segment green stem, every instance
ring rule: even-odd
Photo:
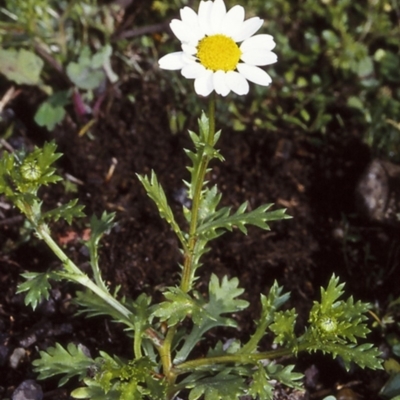
[[[265,334],[267,328],[273,321],[273,317],[268,317],[270,318],[265,318],[261,320],[256,329],[256,330],[249,340],[239,351],[239,353],[252,353],[256,350],[259,343]]]
[[[236,363],[241,364],[255,364],[262,360],[269,360],[279,358],[285,356],[293,355],[293,351],[290,349],[279,349],[267,352],[246,354],[242,354],[238,353],[234,354],[228,354],[221,356],[211,357],[207,357],[185,362],[174,367],[173,372],[177,375],[184,374],[197,369],[200,367],[211,367],[217,364],[232,364]],[[298,351],[306,350],[306,346],[299,345]]]
[[[50,236],[46,225],[40,225],[36,227],[36,231],[39,237],[44,240],[49,247],[62,262],[66,271],[70,274],[69,279],[83,285],[102,299],[121,315],[122,319],[129,324],[130,318],[132,314],[128,309],[106,291],[99,287],[85,274],[74,264],[57,244]]]
[[[193,263],[197,238],[196,234],[198,221],[198,215],[202,198],[202,190],[207,169],[210,158],[208,155],[204,154],[200,166],[198,175],[196,178],[196,184],[192,201],[191,218],[189,232],[189,239],[188,248],[184,255],[184,262],[181,283],[180,288],[181,286],[182,291],[186,293],[190,291],[193,278]],[[215,123],[215,96],[211,95],[209,103],[209,129],[206,146],[214,147]]]
[[[108,292],[108,289],[101,276],[101,273],[98,262],[99,258],[98,253],[98,242],[101,238],[94,243],[91,242],[89,247],[90,255],[90,264],[92,269],[93,277],[95,282],[103,291]]]
[[[176,326],[172,326],[168,331],[164,341],[163,345],[158,349],[163,367],[163,373],[168,382],[168,385],[171,386],[175,383],[176,377],[172,370],[172,365],[171,350],[172,342],[176,332]]]
[[[184,250],[184,262],[180,288],[185,294],[191,290],[193,278],[193,266],[195,255],[195,249],[197,241],[197,233],[198,217],[202,199],[202,190],[208,165],[210,158],[206,153],[203,153],[201,162],[196,182],[192,201],[191,216],[188,245]],[[171,352],[172,344],[176,331],[176,326],[169,329],[162,346],[158,349],[162,362],[164,374],[168,382],[170,389],[174,385],[176,378],[172,362]],[[214,147],[215,123],[215,96],[211,95],[209,103],[209,128],[207,138],[205,145],[210,147]]]
[[[134,349],[134,355],[136,359],[138,359],[142,357],[142,352],[141,348],[142,340],[142,334],[140,330],[141,329],[136,329],[134,333],[134,346],[133,351]]]

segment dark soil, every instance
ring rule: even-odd
[[[357,214],[353,194],[358,180],[371,158],[369,150],[361,141],[360,134],[333,130],[322,137],[302,134],[295,131],[268,132],[250,128],[240,133],[224,129],[219,145],[226,160],[223,164],[214,164],[209,179],[223,191],[223,203],[235,208],[248,199],[251,209],[265,203],[275,203],[275,208],[285,207],[293,219],[271,223],[271,232],[250,228],[247,237],[235,231],[217,239],[205,257],[198,285],[200,291],[206,286],[211,273],[239,278],[251,307],[237,317],[240,326],[239,337],[244,340],[252,333],[254,319],[258,317],[260,293],[266,293],[275,279],[291,293],[290,307],[295,307],[299,314],[298,330],[303,328],[313,300],[319,298],[319,287],[326,284],[333,272],[346,282],[346,293],[384,308],[390,295],[399,296],[399,288],[393,288],[393,278],[399,274],[399,247],[395,228],[365,221]],[[59,174],[72,176],[79,180],[78,193],[67,193],[62,183],[43,189],[44,205],[48,207],[78,196],[88,216],[106,211],[116,211],[118,225],[103,241],[101,264],[105,279],[114,287],[121,285],[121,294],[135,297],[143,291],[160,300],[160,288],[178,283],[180,255],[177,240],[157,212],[134,173],[146,174],[154,169],[182,225],[181,202],[185,200],[182,179],[188,178],[183,147],[191,147],[186,132],[173,135],[169,132],[164,97],[156,90],[149,90],[146,83],[135,81],[121,87],[121,93],[129,93],[133,84],[140,93],[153,93],[137,98],[134,105],[121,95],[109,103],[89,135],[78,137],[78,125],[70,119],[56,129],[54,138],[64,156],[58,163]],[[75,307],[70,300],[76,287],[63,284],[55,285],[50,299],[33,312],[23,304],[23,296],[14,294],[22,272],[42,271],[60,264],[46,247],[35,238],[22,242],[20,234],[29,236],[18,213],[2,197],[0,213],[0,268],[0,396],[7,398],[23,380],[34,377],[31,364],[41,349],[58,342],[64,345],[70,342],[83,343],[95,356],[99,350],[127,356],[131,345],[118,326],[103,319],[86,319],[74,316]],[[386,376],[379,373],[363,372],[356,368],[347,374],[339,362],[318,355],[300,357],[297,370],[306,374],[309,393],[312,398],[321,398],[347,385],[364,399],[375,399]],[[60,223],[53,226],[53,232],[71,258],[84,268],[88,258],[79,239],[84,233],[88,218],[70,225]],[[41,143],[52,136],[30,125],[25,130],[21,127],[19,136],[9,140],[14,147]],[[36,101],[35,94],[27,90],[11,106],[18,121],[27,122]],[[41,383],[46,399],[67,398],[67,392],[73,385],[57,390],[57,379]],[[10,356],[16,348],[25,349],[24,355],[16,368],[10,367]],[[227,339],[236,334],[232,331],[219,331],[209,340]],[[383,340],[377,328],[370,338],[379,347]],[[107,182],[106,177],[116,159],[116,170]]]

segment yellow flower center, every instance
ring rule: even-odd
[[[203,38],[199,43],[197,49],[197,56],[201,63],[204,67],[213,71],[223,70],[224,72],[230,71],[235,69],[242,53],[237,44],[230,38],[221,34],[217,34]]]

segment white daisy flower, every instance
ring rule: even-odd
[[[208,96],[214,89],[217,94],[225,96],[232,91],[239,95],[247,94],[249,90],[248,81],[267,87],[272,81],[270,76],[259,67],[275,63],[278,57],[271,50],[276,46],[272,35],[263,34],[253,35],[263,25],[263,20],[257,17],[244,20],[245,12],[242,6],[237,5],[227,11],[223,0],[214,1],[200,1],[197,15],[193,9],[186,7],[180,10],[181,20],[175,19],[169,24],[175,36],[181,41],[182,51],[168,54],[159,60],[160,68],[168,70],[181,70],[182,75],[188,79],[194,79],[194,85],[196,93],[203,96]]]

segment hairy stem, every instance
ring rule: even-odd
[[[196,183],[192,202],[191,217],[189,232],[189,239],[188,248],[184,255],[184,262],[181,283],[181,290],[186,293],[190,291],[193,278],[193,263],[195,254],[195,248],[197,240],[197,233],[196,235],[198,220],[198,215],[202,198],[202,190],[207,169],[210,158],[207,154],[203,154],[203,156],[199,170],[198,176],[196,178]],[[211,95],[209,103],[209,129],[206,146],[214,147],[215,123],[215,96]]]
[[[202,199],[202,190],[209,161],[211,156],[203,154],[199,170],[198,176],[196,177],[195,188],[192,201],[191,216],[188,245],[184,250],[184,261],[180,287],[182,291],[186,293],[190,291],[192,286],[194,272],[193,267],[195,256],[195,250],[197,239],[197,230],[199,211]],[[171,349],[176,330],[175,326],[169,329],[164,341],[163,346],[158,349],[162,361],[164,374],[169,384],[170,389],[174,384],[177,376],[174,371],[172,362]],[[215,96],[210,96],[209,107],[209,128],[206,145],[210,147],[214,147],[215,123]]]

